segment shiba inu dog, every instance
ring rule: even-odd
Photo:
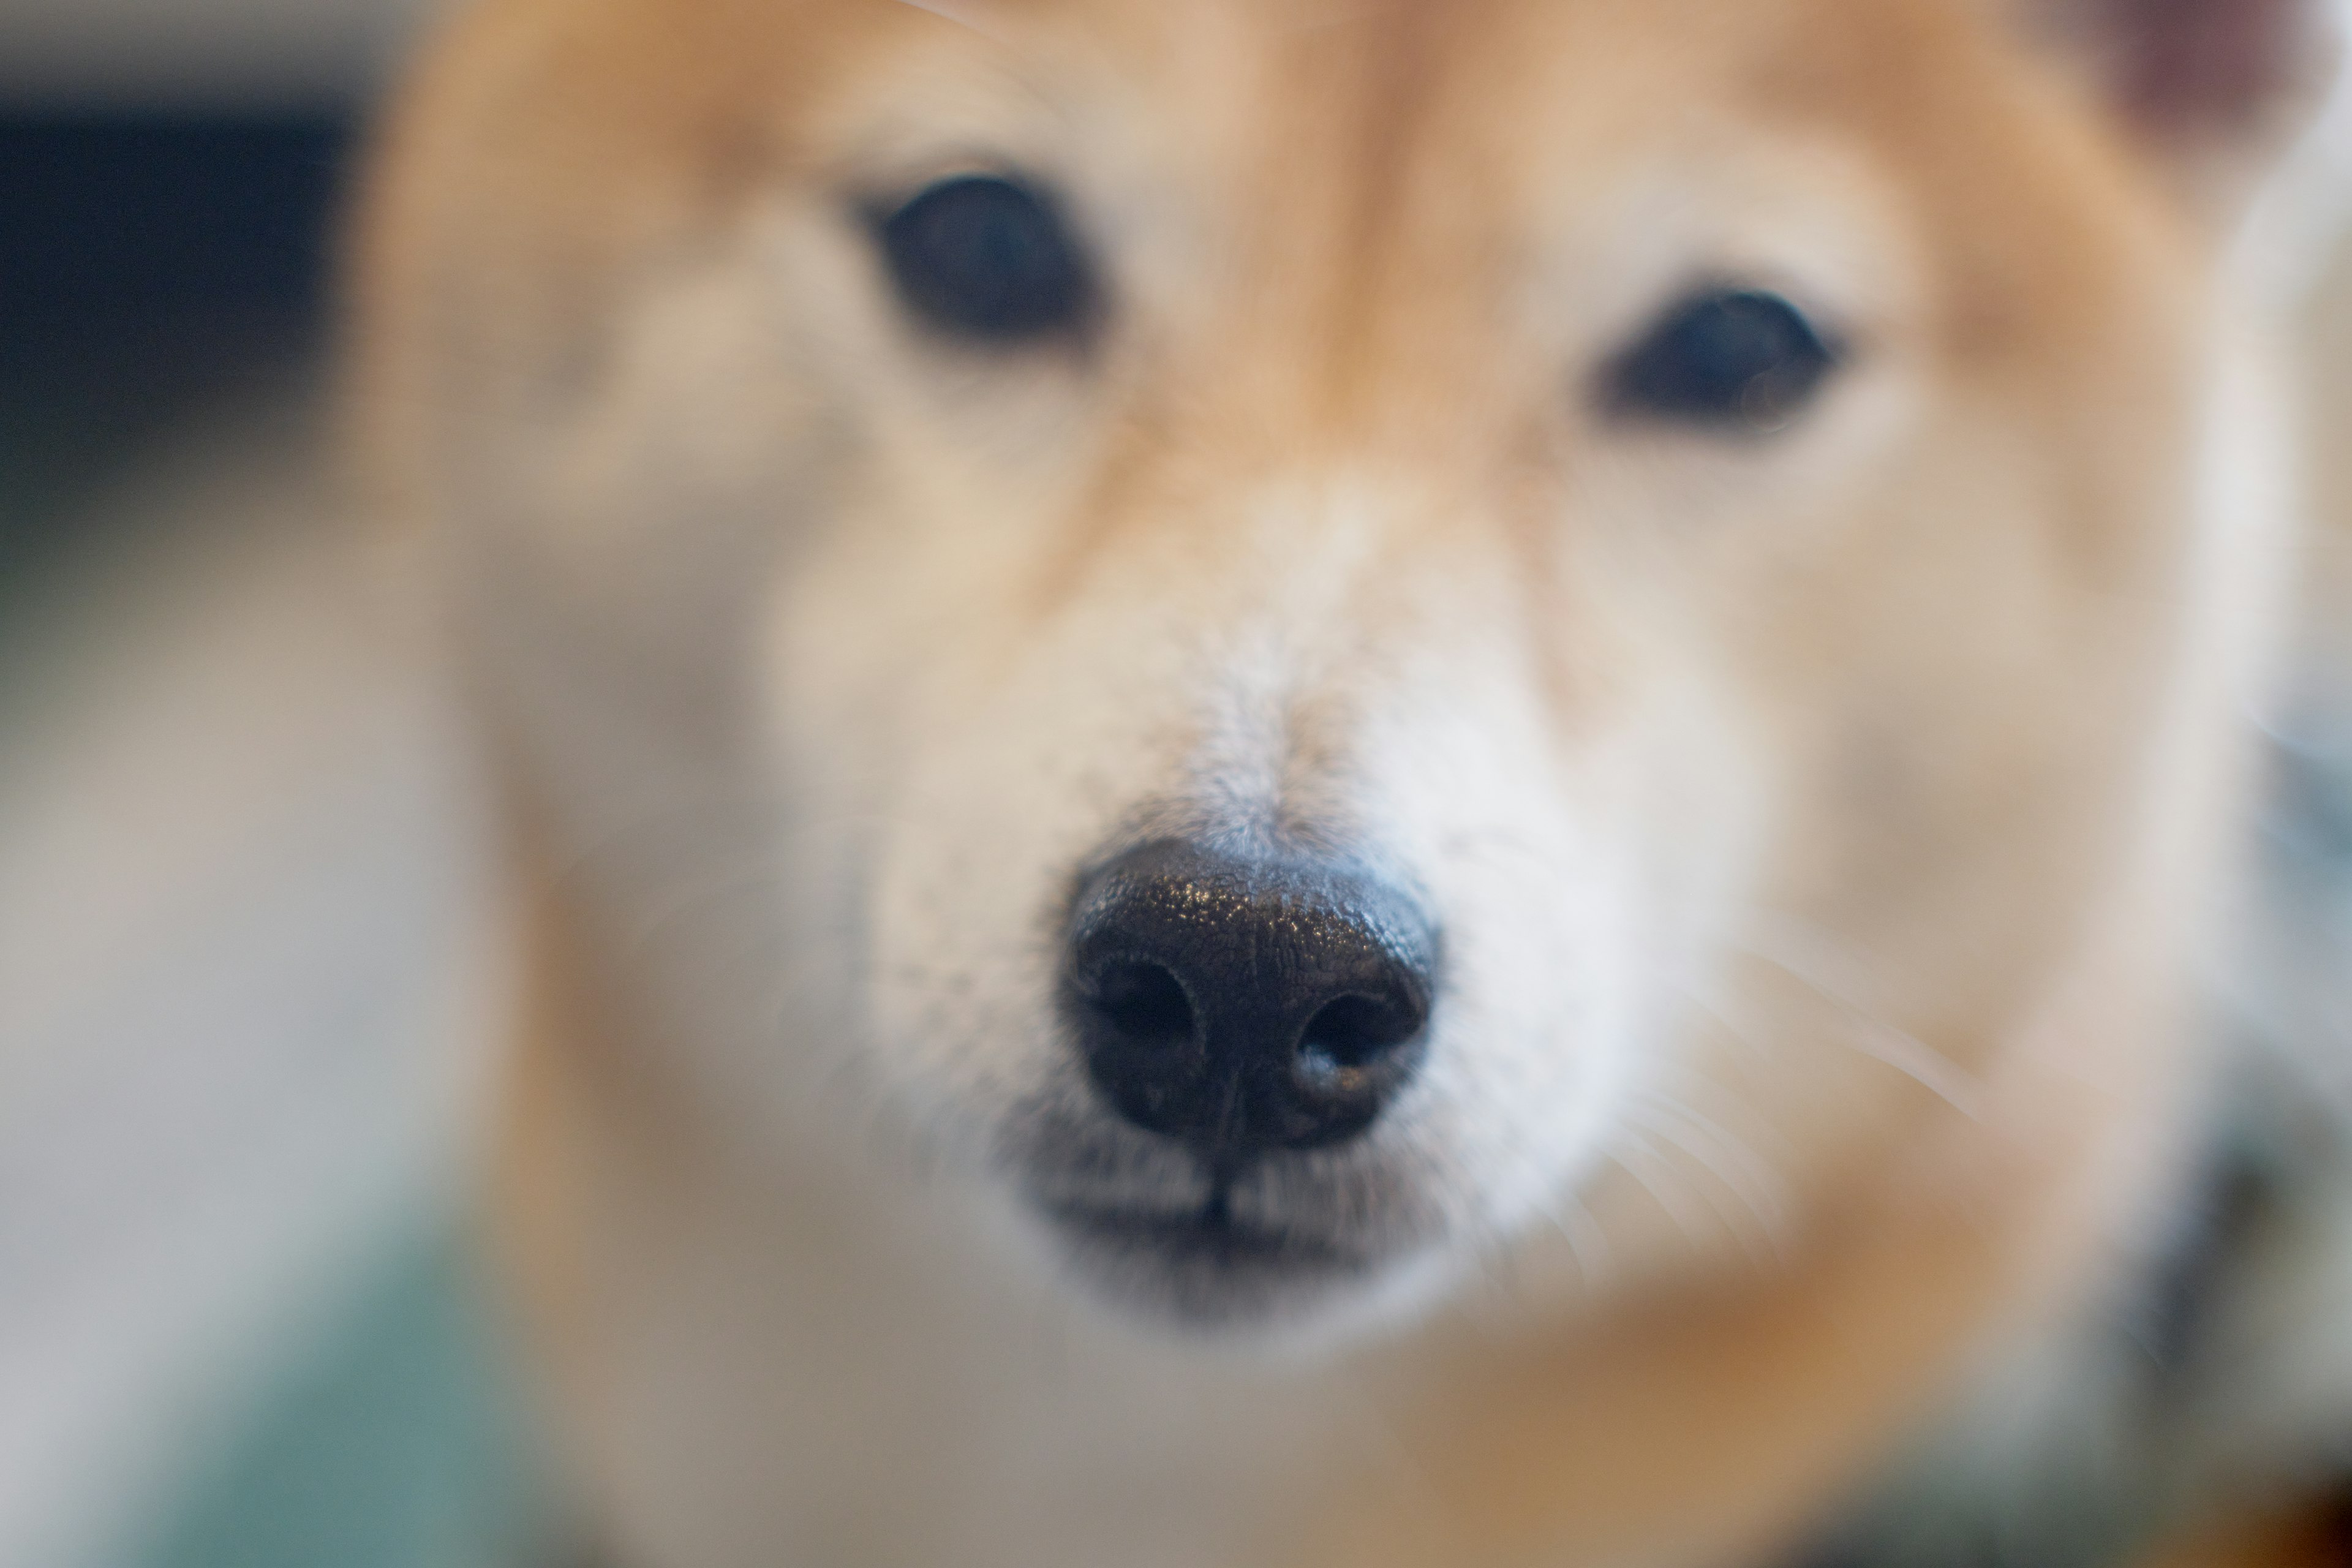
[[[599,1548],[616,1564],[1770,1564],[1813,1552],[1860,1562],[2327,1561],[2328,1443],[2352,1432],[2352,1382],[2212,1280],[2242,1272],[2223,1110],[2238,1069],[2191,998],[2245,796],[2239,702],[2262,674],[2283,547],[2278,426],[2224,259],[2250,183],[2324,70],[2315,14],[2279,0],[488,0],[455,25],[391,123],[362,241],[358,403],[401,505],[432,520],[531,894],[534,976],[499,1163],[499,1232]],[[2256,1377],[2228,1346],[2264,1348],[2298,1398],[2239,1426],[2209,1415]]]

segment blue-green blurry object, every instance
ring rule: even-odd
[[[489,1321],[452,1227],[440,1226],[392,1246],[353,1301],[312,1344],[289,1357],[281,1375],[200,1467],[184,1497],[127,1568],[504,1568],[541,1561],[542,1516],[511,1383],[496,1348]]]

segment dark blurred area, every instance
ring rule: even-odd
[[[354,135],[350,120],[320,113],[251,117],[188,113],[48,114],[0,114],[0,583],[12,589],[62,545],[61,525],[129,454],[209,400],[269,390],[307,371],[326,331],[333,226]]]

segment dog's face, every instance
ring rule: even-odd
[[[940,1165],[1116,1300],[1197,1322],[1339,1323],[1427,1298],[1517,1237],[1561,1233],[1596,1271],[1669,1225],[1758,1244],[1802,1221],[1809,1196],[1965,1093],[2068,953],[2125,839],[2184,603],[2203,327],[2194,225],[2059,54],[1967,0],[1223,4],[594,3],[493,7],[408,134],[439,174],[390,202],[415,232],[392,332],[426,365],[440,483],[478,545],[481,642],[509,661],[557,814],[691,731],[761,803],[705,860],[758,868],[792,952],[715,999],[736,1028],[694,1068],[736,1106],[793,1106],[919,1130]],[[1658,1198],[1612,1205],[1627,1170]]]

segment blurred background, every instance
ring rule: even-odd
[[[0,1568],[413,1568],[530,1562],[539,1532],[528,1464],[462,1256],[460,1201],[498,975],[467,804],[394,556],[341,506],[319,448],[333,231],[352,152],[380,86],[425,16],[415,0],[0,0]]]
[[[397,541],[373,534],[341,500],[320,444],[334,223],[368,108],[425,16],[425,0],[0,0],[0,1568],[415,1568],[531,1562],[545,1545],[545,1515],[485,1313],[464,1268],[462,1211],[503,968],[467,780],[446,725]],[[2352,1040],[2352,655],[2339,587],[2306,637],[2291,689],[2265,713],[2276,773],[2264,827],[2263,957],[2227,977],[2242,1026]],[[2352,201],[2352,139],[2342,110],[2303,153],[2267,214],[2255,261],[2305,303],[2297,337],[2317,398],[2318,583],[2352,507],[2343,422],[2352,412],[2352,275],[2336,240]]]

